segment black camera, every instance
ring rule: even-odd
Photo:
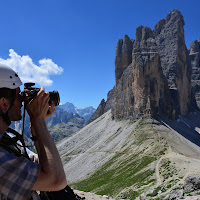
[[[37,94],[40,90],[40,88],[33,88],[32,86],[36,85],[35,84],[35,83],[25,83],[24,85],[24,89],[27,90],[29,90],[29,94],[27,100],[26,98],[25,103],[27,103],[31,101]],[[58,91],[52,91],[54,92],[49,92],[49,96],[50,100],[49,99],[49,103],[50,105],[53,100],[55,106],[58,106],[60,102],[60,97]]]

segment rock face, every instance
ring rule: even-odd
[[[184,22],[183,17],[178,10],[172,10],[169,14],[165,19],[163,19],[155,25],[155,29],[154,31],[155,35],[156,43],[157,44],[161,62],[161,66],[164,74],[168,81],[168,85],[171,92],[176,94],[178,102],[178,106],[176,106],[176,110],[182,115],[186,115],[188,111],[190,105],[191,95],[190,86],[191,88],[191,65],[189,55],[185,44],[184,35]]]
[[[115,78],[116,84],[121,77],[124,71],[131,62],[132,64],[132,55],[133,43],[127,35],[125,35],[123,40],[121,39],[118,41],[116,49],[115,64]]]
[[[115,85],[112,94],[104,104],[100,104],[98,109],[102,110],[102,106],[107,107],[104,112],[112,108],[112,115],[114,119],[134,119],[145,115],[149,115],[153,116],[158,115],[164,115],[175,120],[178,115],[186,115],[190,109],[192,105],[196,105],[195,100],[200,107],[200,67],[199,60],[200,56],[199,52],[200,46],[200,40],[196,41],[191,45],[190,54],[186,47],[184,37],[184,22],[183,17],[178,10],[172,10],[165,19],[160,20],[155,26],[153,31],[147,27],[141,26],[136,29],[136,39],[130,39],[126,34],[123,40],[121,39],[117,42],[115,61]],[[191,75],[192,77],[192,94],[191,91]],[[96,113],[94,119],[100,116]]]
[[[194,97],[194,101],[192,102],[196,102],[196,103],[199,109],[200,107],[200,39],[198,40],[193,41],[190,47],[190,56],[192,68],[192,97]]]
[[[91,117],[88,122],[88,124],[96,119],[100,116],[105,113],[105,109],[106,103],[104,99],[102,99],[102,100],[98,107]]]
[[[113,112],[114,118],[120,119],[137,118],[143,115],[153,115],[162,111],[162,112],[167,113],[167,104],[166,104],[168,96],[165,94],[169,93],[166,80],[162,73],[159,55],[153,33],[150,28],[144,27],[142,26],[136,29],[136,39],[133,46],[132,59],[132,64],[129,65],[116,85],[116,94],[115,105],[113,108]]]
[[[111,109],[115,102],[115,88],[114,88],[108,92],[107,96],[107,100],[106,102],[103,98],[102,100],[98,107],[91,117],[88,121],[87,124],[88,124],[93,121],[106,112]]]

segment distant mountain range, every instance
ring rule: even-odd
[[[96,109],[91,106],[81,109],[74,106],[76,105],[73,104],[68,102],[62,105],[59,105],[59,109],[60,108],[68,112],[69,113],[77,114],[82,117],[86,120],[89,120],[92,115],[95,111]]]
[[[55,141],[58,140],[68,137],[72,134],[78,131],[85,126],[87,121],[91,116],[94,112],[96,110],[92,107],[88,107],[83,109],[79,109],[75,107],[72,103],[67,102],[66,104],[56,107],[56,112],[50,117],[46,120],[47,125],[50,132],[50,133]],[[26,112],[24,131],[24,138],[27,144],[29,145],[31,144],[30,133],[30,127],[29,129],[30,124],[30,120],[28,115]],[[22,119],[21,121],[13,122],[11,126],[14,129],[20,133],[22,132]]]

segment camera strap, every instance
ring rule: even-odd
[[[24,130],[25,122],[25,116],[26,108],[25,110],[26,104],[24,102],[24,108],[22,122],[22,135],[21,135],[23,139],[24,134]]]

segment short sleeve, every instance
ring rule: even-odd
[[[40,165],[29,160],[23,156],[18,157],[11,153],[10,153],[1,147],[0,148],[0,193],[4,196],[12,200],[25,200],[30,199],[31,196],[33,192],[32,189],[33,186],[36,181],[40,171]]]

